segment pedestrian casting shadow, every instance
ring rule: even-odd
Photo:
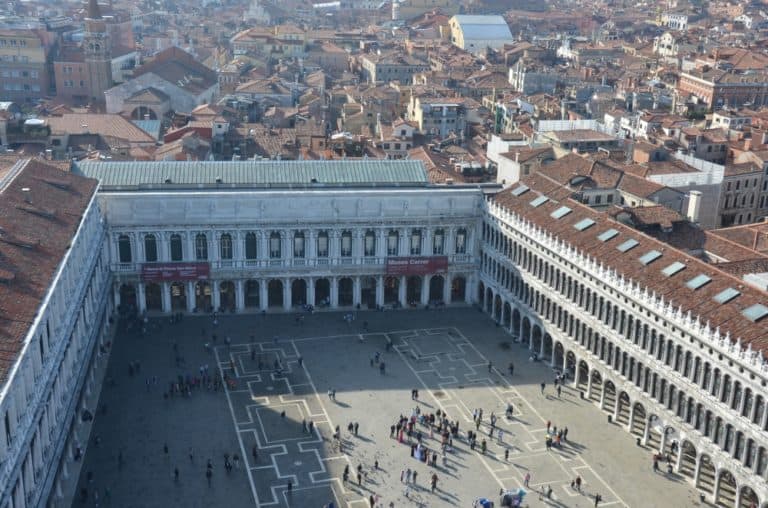
[[[374,442],[374,440],[366,437],[362,435],[355,435],[354,437],[358,440],[368,443]]]
[[[426,407],[430,408],[434,408],[434,406],[428,403],[421,400],[415,399],[417,403],[418,403]]]
[[[337,400],[333,400],[333,402],[337,405],[342,408],[348,408],[352,407],[350,405],[343,402]]]

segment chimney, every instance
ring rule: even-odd
[[[32,203],[31,194],[31,189],[27,187],[25,187],[21,189],[23,198],[26,203],[30,204]]]
[[[699,219],[701,204],[701,200],[702,192],[693,190],[689,192],[688,199],[688,203],[686,215],[689,221],[694,223],[698,223]]]

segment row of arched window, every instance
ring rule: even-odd
[[[446,235],[443,229],[439,228],[432,231],[431,246],[425,246],[425,235],[423,229],[411,229],[405,251],[405,255],[446,255]],[[259,259],[259,239],[256,232],[248,232],[242,237],[243,258],[247,260]],[[120,263],[129,263],[135,260],[132,237],[126,234],[118,236],[118,258]],[[143,237],[144,257],[143,262],[155,262],[160,261],[157,235],[146,233]],[[209,260],[209,246],[208,235],[204,233],[197,233],[194,238],[192,259],[199,261]],[[270,259],[279,259],[284,257],[282,235],[277,231],[273,231],[266,237],[267,247],[267,254]],[[230,233],[222,233],[218,241],[218,258],[222,260],[231,260],[235,258],[234,240]],[[185,261],[184,241],[181,234],[176,233],[169,236],[169,261]],[[292,257],[301,259],[307,257],[307,239],[304,232],[298,231],[291,235],[292,248],[290,253]],[[328,231],[319,231],[316,236],[315,257],[326,258],[331,255],[331,237]],[[372,230],[366,230],[362,238],[362,257],[373,257],[377,256],[377,234]],[[353,257],[353,232],[346,230],[341,232],[338,238],[338,252],[341,257]],[[386,256],[400,256],[401,242],[401,233],[397,230],[390,230],[386,236]],[[456,231],[452,249],[454,254],[466,254],[467,232],[462,228]]]
[[[760,447],[740,428],[747,422],[755,426],[755,430],[768,431],[768,417],[765,398],[706,359],[670,339],[637,316],[642,314],[642,309],[633,307],[637,312],[629,312],[615,303],[619,297],[609,299],[562,271],[521,244],[486,224],[483,229],[484,239],[505,257],[502,262],[485,252],[481,254],[481,269],[522,303],[529,306],[536,314],[551,322],[565,334],[581,344],[609,366],[713,441],[717,445],[760,475],[765,473],[767,460],[765,447]],[[705,394],[713,397],[742,419],[727,423],[670,381],[668,376],[654,372],[647,364],[655,360],[662,363],[696,385]],[[528,285],[522,278],[517,268],[533,275],[580,309],[576,316],[545,294]],[[627,342],[623,345],[617,344],[579,319],[585,311],[601,322],[604,328],[613,330],[609,337],[620,336]],[[646,365],[633,356],[633,350],[642,349],[647,356]]]

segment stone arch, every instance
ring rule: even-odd
[[[601,374],[597,370],[593,369],[590,375],[591,380],[591,384],[588,396],[589,399],[599,403],[601,399],[602,391],[603,379]]]
[[[452,278],[451,283],[451,293],[450,297],[452,303],[460,302],[464,302],[466,299],[466,278],[462,275],[457,275]]]
[[[696,448],[689,440],[683,440],[679,450],[675,450],[675,453],[681,453],[679,472],[683,475],[693,479],[695,473],[697,461],[699,459]],[[671,428],[665,428],[665,432]]]
[[[553,351],[553,339],[549,333],[545,333],[543,339],[542,359],[551,359]]]
[[[374,277],[361,277],[361,304],[364,308],[375,309],[376,307],[377,279]]]
[[[158,120],[162,115],[158,116],[158,113],[151,107],[144,105],[137,105],[131,112],[129,117],[133,120]]]
[[[760,502],[758,497],[754,490],[750,486],[746,485],[740,488],[740,505],[736,508],[754,508],[760,506]]]
[[[577,360],[575,354],[571,351],[567,351],[566,355],[565,364],[565,373],[564,371],[565,376],[571,379],[575,380],[576,372],[576,366]]]
[[[444,303],[444,296],[445,280],[442,275],[433,275],[429,280],[429,289],[428,300],[430,304],[435,305],[442,303]]]
[[[521,345],[528,346],[530,345],[532,337],[531,326],[531,322],[527,316],[523,318],[522,325],[522,331],[521,335],[519,339],[521,343]]]
[[[338,280],[338,305],[344,307],[348,307],[353,305],[354,299],[354,284],[352,278],[348,277],[343,277]]]
[[[493,315],[493,292],[491,288],[487,288],[486,290],[485,299],[485,311],[489,314]]]
[[[194,286],[196,308],[200,311],[205,312],[209,312],[213,309],[212,302],[212,290],[210,282],[206,281],[197,281]]]
[[[120,304],[119,306],[121,313],[132,314],[138,311],[138,303],[136,285],[123,283],[120,286],[119,290]]]
[[[235,284],[231,281],[223,281],[219,283],[219,302],[220,308],[224,311],[233,311],[236,307],[236,301]]]
[[[617,399],[616,416],[616,421],[621,424],[625,425],[629,425],[629,417],[630,413],[631,401],[629,396],[627,392],[621,391]]]
[[[707,494],[713,494],[715,486],[716,472],[715,466],[710,456],[702,453],[699,457],[698,476],[696,479],[695,486]]]
[[[421,276],[412,275],[406,278],[406,300],[409,306],[415,307],[420,304],[422,296],[422,286],[423,280]]]
[[[145,287],[145,301],[147,310],[152,311],[158,311],[162,310],[162,288],[160,284],[156,283],[147,283]]]
[[[181,311],[186,310],[187,304],[186,285],[182,282],[172,282],[169,288],[171,300],[171,307],[172,311]]]
[[[532,348],[535,354],[539,354],[541,350],[542,336],[542,331],[539,325],[533,325],[532,327],[531,340]]]
[[[296,279],[291,282],[291,303],[292,307],[295,307],[307,304],[307,282],[303,279]]]
[[[330,305],[331,285],[329,278],[320,278],[315,281],[315,300],[314,305],[318,307],[326,307]]]
[[[554,349],[554,361],[553,361],[555,368],[562,371],[564,367],[565,352],[564,347],[561,342],[556,342]]]
[[[639,402],[635,402],[632,407],[631,416],[631,420],[629,425],[629,429],[631,433],[639,437],[644,437],[645,429],[647,422],[647,414],[644,405]]]
[[[724,469],[719,471],[717,477],[718,481],[717,490],[717,496],[714,503],[718,506],[731,507],[736,506],[736,495],[737,487],[735,478],[729,470]]]
[[[499,294],[496,294],[493,300],[493,317],[496,322],[499,323],[501,322],[502,312],[502,300]]]
[[[509,329],[511,324],[511,315],[512,311],[511,306],[509,302],[504,302],[503,306],[502,317],[502,324],[505,329]]]
[[[485,307],[485,303],[486,289],[485,285],[481,280],[478,284],[478,302],[477,302],[480,306],[480,307],[484,309]]]
[[[520,339],[521,315],[519,310],[515,307],[512,311],[512,316],[511,329],[513,337]]]
[[[612,413],[615,412],[616,402],[616,389],[614,383],[610,380],[606,379],[603,384],[603,394],[602,409]]]
[[[577,367],[576,382],[577,387],[582,391],[586,392],[587,386],[589,379],[589,366],[585,360],[580,360]]]
[[[399,297],[400,277],[386,277],[384,280],[384,303],[387,304],[397,305],[399,302]]]
[[[260,307],[260,282],[254,279],[250,279],[245,281],[244,290],[244,304],[247,309],[254,309]]]
[[[278,279],[273,279],[268,282],[267,290],[268,296],[268,307],[272,308],[275,307],[283,307],[283,282]]]

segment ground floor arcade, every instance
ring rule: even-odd
[[[718,506],[744,508],[768,508],[768,496],[758,494],[768,478],[768,447],[742,436],[725,419],[684,393],[627,352],[590,331],[586,333],[577,326],[571,335],[564,323],[548,319],[558,313],[553,308],[549,315],[541,315],[504,291],[499,291],[492,282],[481,278],[476,288],[477,304],[513,337],[515,343],[530,350],[531,357],[548,364],[554,369],[566,374],[567,382],[580,391],[584,399],[590,400],[606,413],[609,422],[619,425],[635,436],[637,445],[647,447],[671,458],[673,471],[686,478],[699,490],[704,499]],[[731,439],[733,452],[739,455],[740,464],[734,464],[732,456],[717,444],[724,439]],[[726,437],[703,438],[700,434]],[[666,467],[662,460],[660,468]]]
[[[472,292],[467,288],[472,279],[463,273],[447,273],[443,274],[401,276],[385,275],[353,276],[282,277],[226,280],[217,279],[193,281],[135,282],[116,282],[114,288],[115,301],[123,308],[154,312],[202,312],[218,309],[222,311],[250,311],[289,310],[307,305],[311,305],[317,308],[335,308],[354,307],[375,308],[379,306],[407,307],[434,306],[456,303],[470,303]]]

